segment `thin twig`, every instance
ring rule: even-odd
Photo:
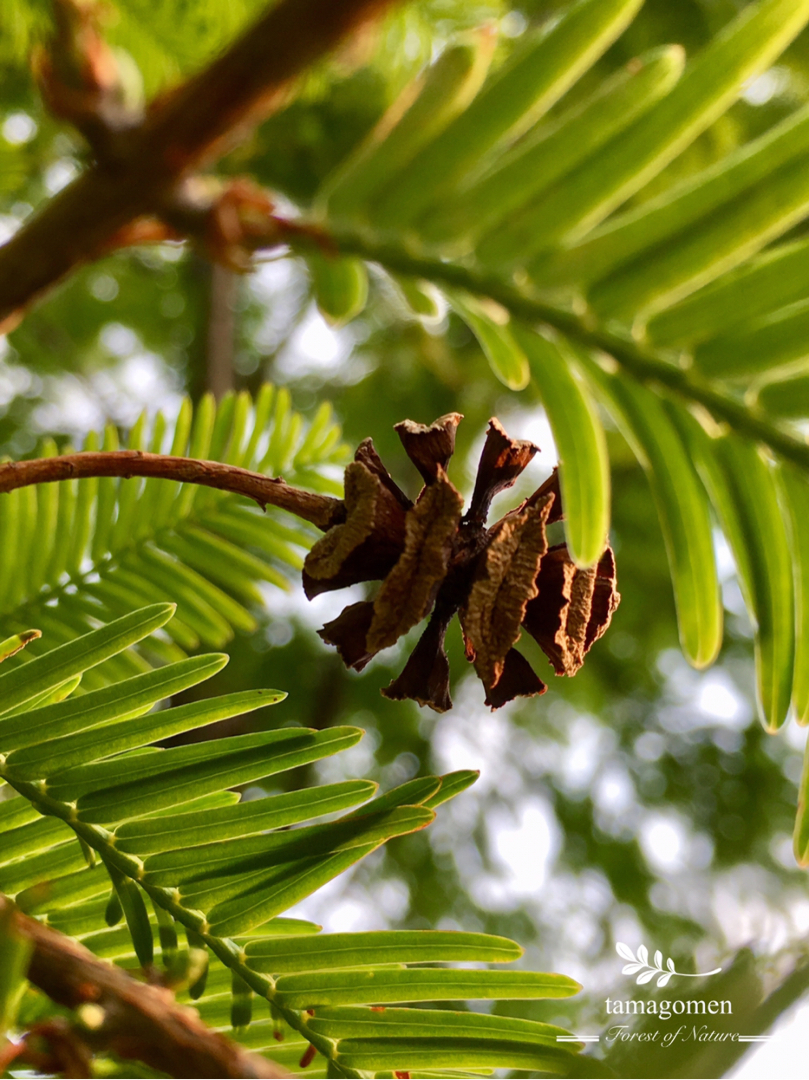
[[[191,169],[223,152],[248,127],[280,107],[298,75],[356,28],[381,12],[394,0],[279,0],[217,60],[151,108],[143,122],[126,131],[116,143],[115,159],[94,165],[50,201],[0,249],[0,328],[11,329],[26,307],[78,266],[99,256],[108,247],[112,237],[141,216],[160,211],[161,203]]]
[[[246,496],[262,506],[271,505],[290,512],[325,531],[345,519],[345,508],[341,499],[302,490],[286,484],[283,480],[218,462],[149,453],[136,450],[81,453],[0,464],[0,494],[35,484],[92,477],[152,477],[202,485]]]
[[[80,944],[14,909],[14,920],[17,931],[32,943],[33,950],[28,972],[29,980],[55,1002],[71,1009],[94,1006],[81,1031],[83,1041],[97,1050],[111,1051],[122,1058],[140,1061],[173,1077],[278,1078],[289,1074],[262,1056],[248,1051],[205,1027],[195,1010],[178,1006],[171,991],[139,982],[123,970],[99,959]],[[13,906],[7,898],[0,894],[0,912]]]

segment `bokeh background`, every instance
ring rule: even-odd
[[[622,602],[611,627],[574,680],[551,677],[547,695],[491,712],[483,706],[481,686],[465,666],[457,623],[448,640],[455,708],[443,715],[381,698],[379,691],[400,670],[410,639],[377,658],[361,675],[348,672],[315,631],[356,596],[341,592],[307,603],[299,589],[265,588],[258,632],[232,642],[230,666],[206,686],[206,694],[268,684],[290,692],[272,718],[317,727],[355,723],[368,733],[355,749],[292,776],[293,784],[368,776],[387,788],[423,772],[479,767],[481,778],[424,832],[393,841],[301,906],[300,913],[338,931],[392,926],[479,929],[514,937],[526,946],[526,966],[569,973],[585,985],[581,998],[549,1010],[525,1002],[525,1015],[556,1018],[583,1034],[602,1031],[606,995],[633,996],[614,949],[617,940],[661,950],[683,970],[704,971],[723,965],[734,993],[758,1002],[803,962],[809,919],[807,875],[795,865],[790,841],[806,732],[793,725],[778,737],[766,736],[754,714],[752,638],[729,551],[716,534],[726,613],[726,640],[717,665],[702,674],[689,668],[679,650],[672,593],[662,539],[645,477],[619,433],[612,430],[613,532]],[[413,494],[417,487],[392,425],[405,417],[426,423],[451,410],[464,414],[450,476],[468,494],[488,418],[497,415],[511,435],[534,440],[542,450],[503,507],[537,487],[556,462],[553,440],[538,402],[499,387],[468,328],[441,308],[432,320],[416,320],[383,275],[374,276],[364,314],[345,328],[330,327],[317,310],[304,263],[281,254],[242,277],[214,269],[186,247],[167,245],[119,254],[80,271],[0,343],[0,455],[30,455],[45,434],[65,444],[112,420],[125,432],[144,409],[176,415],[182,395],[258,388],[265,380],[290,389],[294,406],[310,417],[323,400],[332,401],[349,447],[370,435],[395,478]],[[308,76],[297,98],[217,166],[222,175],[249,174],[278,192],[279,202],[305,206],[322,180],[373,124],[421,64],[458,33],[489,20],[499,25],[503,56],[530,24],[552,17],[559,3],[414,1]],[[80,170],[84,151],[77,136],[45,115],[26,63],[32,44],[47,30],[47,6],[27,0],[4,0],[0,14],[0,237],[5,237]],[[118,0],[108,5],[108,37],[120,50],[134,93],[152,97],[207,60],[263,5],[257,0]],[[809,37],[805,33],[726,115],[635,198],[642,200],[770,127],[809,98]],[[745,4],[740,0],[648,0],[638,19],[573,91],[575,95],[652,44],[676,40],[693,53]],[[719,1076],[732,1067],[735,1049],[664,1061],[615,1050],[612,1063],[624,1076]],[[803,1076],[788,1030],[745,1060],[737,1076]],[[774,1015],[800,995],[807,980],[794,979]]]

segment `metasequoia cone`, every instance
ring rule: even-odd
[[[412,699],[441,713],[451,708],[448,661],[444,647],[445,632],[456,612],[460,618],[467,656],[485,687],[487,704],[496,709],[516,697],[542,694],[547,688],[515,646],[524,627],[544,651],[558,675],[575,675],[593,643],[604,633],[619,602],[613,553],[607,545],[597,565],[584,571],[575,566],[564,543],[548,547],[545,526],[563,518],[557,470],[535,493],[488,528],[486,522],[493,497],[511,486],[539,449],[530,442],[510,439],[496,418],[490,421],[469,509],[463,514],[463,499],[446,475],[461,414],[450,413],[428,426],[407,420],[395,426],[405,450],[425,482],[415,504],[394,482],[368,438],[361,444],[345,475],[345,521],[331,527],[307,555],[302,578],[307,597],[362,582],[382,580],[375,598],[350,605],[319,632],[324,641],[335,646],[347,667],[361,671],[375,654],[394,643],[429,615],[429,622],[400,675],[382,693],[391,699]]]

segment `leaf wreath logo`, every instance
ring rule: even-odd
[[[636,983],[640,985],[650,982],[656,974],[660,976],[657,981],[657,987],[664,987],[673,976],[698,978],[714,975],[720,973],[722,969],[718,968],[708,972],[700,973],[687,973],[677,972],[671,958],[666,958],[666,968],[663,967],[663,956],[660,950],[656,951],[650,964],[648,951],[644,945],[640,945],[637,951],[637,957],[626,943],[616,942],[616,951],[623,959],[629,961],[622,969],[622,974],[633,975],[637,973]]]

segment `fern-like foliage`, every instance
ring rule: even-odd
[[[580,565],[591,565],[601,552],[609,523],[609,462],[599,401],[629,441],[649,476],[669,554],[683,650],[694,667],[707,667],[720,652],[723,620],[712,533],[716,520],[730,543],[755,632],[758,700],[768,730],[780,728],[791,710],[801,724],[809,721],[809,553],[807,531],[809,450],[795,424],[808,418],[809,241],[776,242],[809,215],[809,110],[804,106],[747,145],[626,210],[621,207],[680,156],[780,54],[809,21],[806,0],[762,0],[747,5],[700,53],[689,58],[678,44],[654,49],[565,109],[562,98],[633,20],[641,0],[577,0],[541,32],[527,35],[504,65],[483,80],[485,40],[448,50],[425,75],[420,93],[398,122],[386,118],[325,183],[312,212],[315,223],[330,230],[345,257],[330,263],[315,255],[313,280],[333,318],[336,297],[348,316],[361,304],[362,258],[386,267],[420,315],[430,303],[419,281],[441,286],[450,306],[475,334],[497,377],[510,388],[536,393],[546,409],[559,451],[569,548]],[[806,860],[808,824],[798,819],[797,857]]]
[[[261,582],[288,589],[290,571],[299,571],[304,554],[319,533],[304,522],[271,508],[266,514],[246,499],[164,480],[104,478],[63,482],[26,489],[5,495],[0,525],[0,545],[4,553],[0,598],[0,616],[9,633],[34,625],[47,632],[43,639],[18,659],[65,642],[99,622],[106,622],[138,606],[170,600],[178,603],[178,614],[163,631],[86,674],[85,689],[174,660],[202,647],[223,648],[236,630],[251,631],[256,625],[253,610],[262,603]],[[184,400],[172,430],[158,411],[148,434],[145,415],[134,425],[125,447],[213,459],[288,479],[313,490],[341,493],[341,487],[322,467],[344,462],[347,452],[329,406],[324,404],[309,425],[291,406],[289,392],[264,385],[253,403],[248,394],[227,395],[217,407],[207,395],[195,410]],[[83,449],[119,449],[117,429],[109,426],[102,439],[91,432]],[[58,451],[50,439],[41,450],[45,457]]]
[[[229,789],[324,758],[354,745],[364,734],[357,728],[268,727],[255,734],[161,749],[150,744],[225,718],[272,705],[285,695],[271,690],[247,691],[150,712],[164,697],[212,676],[227,660],[223,655],[197,655],[75,697],[69,695],[79,677],[169,623],[174,607],[165,603],[134,611],[0,675],[0,773],[7,797],[0,800],[0,887],[22,910],[83,941],[95,953],[134,968],[155,962],[156,938],[168,971],[197,967],[191,994],[205,1021],[217,1028],[234,1028],[253,1049],[272,1049],[272,1058],[294,1069],[310,1045],[319,1053],[305,1075],[370,1076],[398,1071],[518,1068],[566,1076],[574,1069],[579,1044],[557,1041],[569,1034],[553,1025],[496,1015],[399,1007],[378,1011],[371,1006],[463,1000],[564,998],[578,991],[578,983],[559,974],[447,967],[452,961],[506,963],[521,956],[521,948],[507,939],[474,933],[387,931],[321,935],[314,924],[282,916],[283,912],[390,839],[428,826],[439,805],[459,793],[477,778],[471,771],[419,778],[371,799],[376,785],[359,779],[243,802]],[[250,1022],[255,997],[270,1003],[270,1016]],[[207,979],[198,963],[203,954],[216,958]],[[6,655],[23,642],[19,638],[0,649]]]

